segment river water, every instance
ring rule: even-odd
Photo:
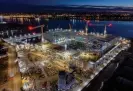
[[[88,30],[89,34],[91,32],[97,32],[102,33],[104,30],[105,25],[107,25],[107,32],[108,34],[112,34],[118,36],[126,37],[129,38],[133,38],[133,21],[92,21],[78,20],[75,19],[71,20],[47,20],[47,24],[49,29],[59,28],[66,29],[70,28],[71,25],[71,28],[79,30],[81,29],[85,29],[86,23],[88,26]],[[32,25],[36,26],[34,25],[46,24],[46,20],[44,19],[26,19],[18,18],[20,19],[16,19],[8,20],[9,23],[9,21],[11,22],[15,22],[23,24],[28,24]],[[108,25],[110,25],[111,24],[110,28]]]

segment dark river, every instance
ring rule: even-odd
[[[23,24],[28,24],[35,25],[46,24],[46,20],[47,21],[48,27],[49,29],[60,28],[66,29],[70,28],[71,25],[71,28],[79,30],[81,29],[85,29],[86,23],[88,26],[88,32],[98,32],[102,33],[104,29],[104,26],[107,25],[107,34],[108,32],[108,34],[112,34],[118,36],[126,37],[129,38],[133,38],[133,21],[93,21],[77,20],[53,20],[37,19],[26,19],[18,18],[20,19],[16,19],[8,20],[8,22],[15,22]],[[108,26],[108,25],[112,25],[110,26]],[[6,19],[5,21],[7,21]]]

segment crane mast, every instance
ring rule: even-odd
[[[31,28],[34,29],[41,28],[41,42],[43,43],[45,41],[44,38],[44,34],[43,29],[45,25],[41,25]]]

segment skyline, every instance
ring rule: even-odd
[[[23,4],[38,5],[52,5],[50,6],[55,5],[92,5],[96,6],[94,5],[99,6],[120,6],[129,7],[133,7],[133,0],[101,0],[103,1],[97,0],[62,0],[64,1],[60,0],[26,0],[28,1],[22,0],[13,0],[15,1],[11,0],[13,1],[9,0],[0,0],[0,3],[13,4]]]

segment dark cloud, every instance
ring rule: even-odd
[[[105,5],[109,6],[107,5],[120,6],[133,6],[133,0],[0,0],[0,2],[12,3],[15,4],[19,3],[28,4],[32,4],[36,5],[34,4],[41,5],[58,5],[62,4],[71,5]]]

